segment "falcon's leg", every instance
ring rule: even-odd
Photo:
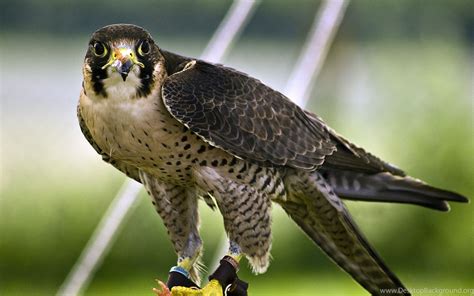
[[[215,286],[221,287],[225,295],[232,296],[246,296],[247,294],[248,284],[238,278],[237,273],[239,269],[239,262],[243,254],[238,244],[232,241],[229,241],[229,250],[226,256],[223,257],[220,261],[220,265],[209,278],[210,282],[203,290],[209,286]]]
[[[238,262],[243,254],[247,257],[255,273],[264,273],[269,263],[269,253],[271,245],[271,222],[270,218],[271,206],[270,195],[266,193],[265,189],[275,187],[276,178],[260,167],[239,160],[230,171],[239,172],[234,175],[225,167],[221,168],[201,167],[197,174],[196,180],[199,187],[213,196],[224,219],[224,227],[230,240],[229,256],[223,258],[219,267],[214,273],[210,282],[204,289],[219,286],[226,288],[230,283],[224,279],[215,280],[222,269],[235,273],[233,279],[237,279]],[[233,278],[228,275],[224,278]]]
[[[170,272],[169,287],[177,285],[196,286],[200,281],[198,269],[202,246],[202,242],[199,233],[199,222],[196,193],[193,189],[162,183],[150,175],[140,172],[140,177],[148,192],[153,197],[153,203],[165,226],[171,239],[174,248],[178,256],[177,266],[173,267]]]
[[[240,247],[237,243],[231,240],[229,242],[229,249],[227,255],[234,259],[237,263],[239,263],[243,255]]]
[[[215,198],[218,207],[224,219],[224,227],[230,240],[239,246],[241,253],[247,257],[255,273],[264,273],[269,265],[269,254],[271,246],[271,195],[267,193],[267,189],[275,192],[279,178],[267,170],[244,161],[238,161],[232,168],[233,173],[229,173],[227,167],[202,167],[195,173],[197,185],[203,190]]]
[[[190,232],[187,243],[183,251],[178,252],[178,258],[177,265],[171,268],[167,284],[168,288],[171,288],[176,286],[193,287],[199,288],[198,284],[200,280],[198,272],[199,272],[199,259],[201,254],[202,246],[201,240],[198,235],[197,237],[195,232]]]

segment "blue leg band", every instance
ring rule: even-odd
[[[190,276],[189,272],[182,267],[178,266],[173,266],[170,270],[170,272],[176,272],[181,274],[187,278],[190,278]]]

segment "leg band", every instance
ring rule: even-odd
[[[175,266],[170,270],[168,280],[166,286],[171,290],[173,287],[178,286],[186,287],[190,288],[191,287],[200,288],[199,286],[194,283],[190,278],[189,280],[189,274],[184,268],[177,266]]]
[[[224,289],[223,294],[229,296],[246,296],[247,294],[248,284],[245,282],[238,279],[237,274],[238,268],[239,266],[236,260],[229,256],[225,256],[224,258],[220,260],[220,265],[213,274],[209,277],[209,281],[214,279],[218,281]]]

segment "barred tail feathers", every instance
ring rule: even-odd
[[[311,239],[339,266],[348,273],[362,286],[374,295],[387,295],[387,290],[393,291],[391,295],[410,295],[399,279],[392,273],[375,251],[369,244],[352,219],[342,202],[320,174],[316,172],[310,173],[296,170],[293,174],[289,174],[284,181],[288,191],[288,200],[279,202],[288,214]],[[387,289],[384,293],[381,289]]]
[[[321,169],[320,172],[338,196],[344,199],[366,201],[383,202],[402,203],[413,204],[441,211],[449,211],[449,206],[448,201],[459,202],[468,202],[467,198],[459,194],[449,191],[433,187],[417,179],[407,176],[397,176],[387,172],[371,174],[346,170],[326,169]]]

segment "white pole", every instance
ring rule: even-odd
[[[236,38],[237,35],[238,37],[252,15],[256,7],[256,2],[252,0],[237,0],[239,1],[234,1],[228,12],[215,32],[201,56],[201,59],[215,63],[221,61],[228,49]]]
[[[306,105],[312,86],[322,67],[333,39],[342,19],[349,0],[324,0],[315,17],[309,36],[297,62],[290,76],[284,93],[297,104],[302,107]]]
[[[56,295],[78,295],[83,288],[87,286],[93,274],[102,261],[104,257],[108,252],[114,241],[120,227],[125,220],[126,216],[138,199],[139,193],[143,185],[131,179],[124,183],[102,218],[92,235],[88,243],[68,276]]]
[[[131,211],[133,204],[138,200],[139,192],[142,187],[139,182],[129,179],[122,184],[122,188],[115,197],[99,223],[80,256],[57,293],[60,296],[68,296],[79,295],[84,288],[88,285],[94,273],[113,244],[120,228],[127,216]],[[246,24],[258,2],[251,0],[235,0],[204,51],[202,58],[211,61],[218,62],[224,55],[230,47],[232,43],[239,35],[244,25]]]
[[[321,69],[334,36],[338,28],[343,16],[349,0],[325,0],[321,5],[317,12],[306,42],[295,66],[288,80],[284,93],[297,104],[304,108],[307,103],[312,83],[318,75]],[[209,265],[209,271],[212,272],[218,267],[220,259],[225,255],[228,249],[229,245],[226,235],[223,235],[216,252],[213,263]]]

